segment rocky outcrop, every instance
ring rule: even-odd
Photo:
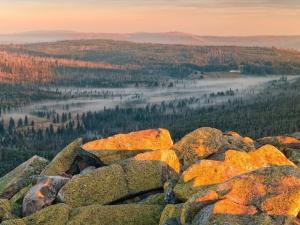
[[[190,223],[197,224],[250,224],[252,220],[265,221],[269,224],[281,224],[283,216],[286,220],[290,218],[296,218],[300,210],[300,169],[295,167],[283,166],[272,167],[261,169],[233,178],[227,182],[223,183],[204,191],[200,191],[191,198],[185,203],[181,217],[181,223],[184,224]],[[257,225],[262,223],[253,223]]]
[[[71,181],[64,186],[59,193],[59,200],[74,207],[84,206],[94,204],[107,204],[124,198],[130,196],[160,188],[162,188],[164,184],[167,180],[178,176],[177,172],[180,170],[180,165],[176,155],[172,150],[157,151],[141,154],[129,159],[113,165],[100,168],[88,174],[74,177]]]
[[[203,159],[219,151],[227,142],[221,131],[211,128],[200,128],[190,133],[185,136],[178,142],[173,146],[173,150],[176,152],[182,163],[184,169],[185,169],[202,159]]]
[[[260,168],[272,166],[283,165],[287,165],[296,166],[284,156],[284,154],[274,147],[270,145],[266,145],[254,151],[248,153],[239,151],[231,150],[226,151],[224,161],[202,160],[200,162],[193,165],[185,171],[179,181],[174,190],[176,197],[182,200],[186,200],[190,197],[200,189],[204,187],[221,183],[235,176],[255,170]]]
[[[34,175],[39,175],[44,168],[45,168],[48,163],[49,162],[45,159],[37,156],[33,156],[33,157],[16,168],[12,171],[5,175],[4,177],[0,178],[0,198],[11,198],[12,196],[31,183],[33,174]]]
[[[7,175],[0,179],[0,188],[3,199],[0,199],[0,217],[1,225],[83,225],[206,225],[299,225],[300,197],[300,170],[297,166],[299,162],[299,140],[297,133],[287,136],[268,137],[257,140],[242,136],[233,131],[225,133],[213,128],[201,128],[187,135],[174,145],[168,131],[163,129],[141,131],[113,136],[109,138],[93,141],[83,145],[81,139],[75,140],[58,154],[45,169],[47,161],[38,157],[34,157]]]
[[[151,130],[147,130],[134,132],[127,134],[119,134],[108,138],[97,140],[87,143],[82,146],[83,149],[90,152],[94,154],[105,164],[111,164],[119,161],[125,159],[129,158],[141,153],[148,151],[169,149],[174,145],[169,132],[165,129],[153,129]]]

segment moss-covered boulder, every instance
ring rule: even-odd
[[[31,183],[33,174],[34,175],[38,175],[41,173],[48,163],[49,162],[45,159],[37,156],[33,156],[32,158],[20,165],[0,179],[0,197],[3,198],[10,198],[15,194],[21,190],[23,188],[27,186]]]
[[[184,169],[188,168],[188,167],[202,159],[203,159],[219,151],[227,142],[221,131],[213,128],[200,128],[183,137],[180,141],[175,144],[172,149],[176,152],[182,163]]]
[[[183,204],[168,204],[164,209],[161,215],[159,225],[165,225],[165,223],[169,220],[173,219],[174,220],[181,216],[181,212],[183,207]]]
[[[257,140],[257,141],[259,144],[264,145],[268,144],[273,145],[281,149],[288,148],[300,148],[300,140],[294,137],[286,136],[276,136],[272,137],[265,137]]]
[[[41,175],[49,176],[53,176],[60,175],[64,173],[70,169],[75,157],[76,151],[80,150],[80,148],[82,144],[82,139],[80,138],[72,142],[59,153],[56,156],[43,171]]]
[[[169,179],[176,178],[178,177],[178,173],[180,169],[180,164],[177,156],[174,151],[168,150],[162,151],[158,151],[140,154],[133,158],[123,161],[121,164],[125,171],[126,179],[128,183],[128,187],[130,194],[134,194],[151,190],[163,187],[164,183]]]
[[[148,151],[167,149],[171,148],[173,144],[169,131],[165,129],[153,129],[149,130],[146,130],[134,132],[127,134],[119,134],[108,138],[97,140],[84,144],[81,148],[94,154],[105,164],[111,164],[119,161],[125,159],[130,158],[138,154]]]
[[[287,158],[298,166],[300,166],[300,148],[298,149],[287,148],[284,150],[284,154],[288,157]]]
[[[274,166],[282,165],[286,165],[295,166],[292,162],[287,159],[284,154],[273,146],[269,145],[266,145],[254,151],[248,153],[239,151],[232,150],[228,150],[225,154],[225,160],[223,161],[203,160],[196,164],[192,166],[183,173],[178,183],[174,188],[175,196],[180,199],[185,201],[200,189],[213,185],[221,183],[235,176],[255,170],[260,168]]]
[[[96,170],[85,175],[76,176],[72,179],[59,191],[58,196],[59,200],[73,207],[87,206],[93,204],[107,204],[122,198],[129,194],[125,173],[121,165],[112,165],[111,166],[103,167]]]
[[[156,193],[158,194],[154,194],[149,196],[142,200],[138,202],[139,204],[156,205],[162,205],[166,204],[164,202],[165,194],[163,193]]]
[[[6,219],[9,215],[11,211],[11,206],[9,200],[5,199],[0,199],[0,223],[5,217]]]
[[[243,137],[236,132],[232,131],[229,132],[227,132],[224,136],[228,144],[223,147],[224,150],[229,150],[227,149],[235,150],[239,150],[248,152],[254,150],[255,150],[255,141],[248,137]]]
[[[212,187],[208,190],[201,190],[187,201],[184,205],[181,216],[181,220],[182,224],[192,223],[195,224],[214,224],[206,222],[218,215],[222,215],[236,216],[244,216],[261,215],[265,214],[273,217],[296,218],[300,210],[300,168],[289,166],[275,166],[261,169],[260,169],[233,178],[228,181]]]
[[[67,225],[80,225],[84,224],[93,225],[155,225],[159,224],[160,217],[163,207],[158,205],[129,204],[121,205],[102,206],[96,205],[84,207],[79,208],[72,210],[71,217]]]
[[[19,219],[8,220],[2,223],[1,225],[66,225],[69,219],[69,216],[71,208],[68,206],[64,204],[56,204],[58,205],[53,205],[46,208],[36,213],[26,217]]]

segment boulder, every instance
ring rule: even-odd
[[[298,149],[287,148],[284,150],[284,154],[288,157],[287,158],[298,166],[300,166],[300,148]]]
[[[224,150],[228,150],[228,149],[245,151],[247,152],[255,150],[255,143],[251,138],[247,137],[243,137],[241,136],[237,133],[233,131],[229,131],[231,132],[227,132],[224,136],[228,144],[223,147]]]
[[[151,152],[145,153],[138,155],[133,158],[125,160],[117,164],[100,168],[94,171],[84,175],[80,175],[75,177],[61,189],[58,196],[61,201],[74,207],[85,206],[93,204],[108,204],[125,198],[153,190],[162,188],[164,184],[167,180],[178,176],[178,172],[180,169],[179,161],[174,151],[168,150],[158,150]]]
[[[117,200],[123,198],[129,194],[127,182],[125,177],[125,173],[121,165],[112,165],[111,166],[103,167],[99,168],[94,171],[84,175],[77,176],[72,179],[59,191],[58,198],[61,201],[73,207],[87,206],[93,204],[107,204]]]
[[[120,163],[124,169],[129,191],[130,194],[134,194],[160,188],[162,188],[164,184],[167,180],[177,178],[180,170],[180,164],[177,156],[174,151],[170,150],[161,150],[145,153],[139,154],[133,158],[126,160]]]
[[[23,188],[27,186],[31,183],[33,174],[34,175],[39,175],[49,162],[45,159],[37,156],[33,156],[32,158],[20,165],[0,179],[0,197],[9,199]]]
[[[176,220],[179,216],[180,218],[182,207],[183,209],[183,204],[168,204],[164,209],[161,215],[159,225],[164,225],[166,224],[168,220]]]
[[[284,224],[277,222],[283,219],[296,218],[300,210],[300,169],[292,166],[275,166],[261,169],[260,169],[233,178],[223,183],[213,186],[207,190],[203,189],[191,197],[184,205],[181,216],[181,223],[184,224],[190,223],[195,224],[222,224],[220,223],[213,223],[212,220],[220,219],[221,214],[221,221],[231,224],[243,224],[241,221],[247,221],[247,216],[249,221],[256,219],[263,221],[267,221],[266,224]],[[270,218],[265,215],[271,216],[275,223],[268,223]],[[232,223],[229,220],[239,222]]]
[[[295,166],[292,162],[287,159],[284,154],[273,146],[269,145],[266,145],[254,151],[248,153],[234,150],[229,150],[225,152],[225,161],[202,160],[198,163],[193,165],[184,172],[181,177],[178,183],[174,188],[175,196],[180,199],[184,201],[186,200],[199,190],[201,188],[221,183],[235,176],[255,170],[260,168],[272,166],[283,165],[288,165]]]
[[[184,169],[188,168],[188,167],[202,159],[203,159],[219,151],[227,142],[221,131],[211,128],[200,128],[183,137],[180,141],[175,144],[172,149],[176,152],[182,163]]]
[[[21,219],[8,220],[1,224],[2,225],[63,225],[67,224],[67,223],[69,219],[69,215],[71,208],[68,206],[64,204],[56,204],[58,205],[53,205],[46,208],[40,211],[29,216],[25,217]]]
[[[144,199],[138,202],[138,204],[156,205],[163,205],[165,204],[164,201],[165,196],[164,193],[159,193],[151,195]]]
[[[9,213],[10,215],[11,207],[9,200],[5,199],[0,199],[0,223],[3,219],[4,217],[5,219],[8,215]]]
[[[27,216],[32,214],[52,204],[56,198],[58,192],[69,180],[69,178],[62,177],[58,176],[50,176],[48,177],[42,177],[37,180],[37,184],[36,184],[30,188],[30,189],[25,196],[23,202],[23,216]]]
[[[82,150],[81,151],[82,139],[79,138],[72,142],[59,153],[56,156],[49,164],[44,170],[41,174],[47,176],[53,176],[62,175],[66,173],[69,174],[73,175],[78,174],[83,170],[88,167],[93,166],[98,167],[103,166],[103,163],[96,157],[94,155]]]
[[[31,186],[31,185],[28,186],[22,189],[9,200],[10,204],[11,204],[12,210],[11,209],[12,214],[18,217],[22,217],[23,213],[22,212],[22,208],[23,200],[28,191],[30,190]]]
[[[296,132],[290,135],[289,136],[293,137],[299,140],[300,140],[300,132]]]
[[[154,129],[150,130],[146,130],[134,132],[127,134],[119,134],[108,138],[97,140],[84,144],[81,148],[94,154],[106,165],[114,163],[124,159],[130,158],[138,154],[148,151],[168,149],[172,147],[173,143],[169,131],[165,129]]]
[[[268,144],[273,145],[281,149],[288,148],[300,148],[300,140],[296,139],[298,138],[287,136],[276,136],[274,137],[265,137],[257,140],[258,143],[262,145],[264,145]]]
[[[79,208],[72,210],[71,217],[67,225],[80,225],[84,224],[93,225],[158,225],[160,217],[163,207],[158,205],[129,204],[125,205],[117,205],[105,206],[95,205],[84,207]]]

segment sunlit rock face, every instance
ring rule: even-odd
[[[224,161],[202,160],[200,162],[193,165],[184,172],[180,180],[175,188],[175,195],[182,200],[186,200],[200,188],[221,183],[235,176],[255,170],[260,168],[272,166],[283,165],[287,165],[296,166],[284,156],[285,155],[273,146],[269,145],[266,145],[258,149],[249,153],[240,151],[230,150],[226,151]]]
[[[164,129],[149,129],[151,130],[146,130],[134,132],[127,134],[120,134],[107,138],[93,141],[87,143],[82,146],[82,149],[91,152],[97,156],[103,163],[107,164],[111,164],[127,158],[129,158],[146,151],[163,150],[169,149],[173,146],[173,141],[168,130]]]
[[[200,128],[190,133],[185,136],[178,142],[173,146],[173,149],[179,157],[182,163],[184,170],[198,161],[205,158],[217,152],[227,143],[221,131],[211,128]]]
[[[267,137],[255,140],[232,131],[225,133],[213,128],[199,128],[184,137],[174,145],[169,132],[164,129],[153,129],[118,135],[90,142],[82,146],[82,139],[75,140],[65,148],[46,166],[47,160],[36,156],[0,179],[0,189],[4,190],[0,204],[0,225],[29,225],[33,224],[58,225],[79,225],[83,224],[96,225],[209,225],[299,225],[300,197],[300,169],[298,169],[300,152],[298,133],[288,136]]]
[[[299,168],[288,166],[273,166],[275,167],[264,168],[232,178],[228,181],[215,186],[205,191],[200,191],[192,197],[185,203],[180,223],[185,224],[189,222],[193,224],[210,224],[218,218],[224,223],[233,224],[243,224],[241,223],[231,223],[230,220],[238,220],[242,221],[254,219],[253,215],[262,217],[271,216],[269,219],[274,222],[266,224],[278,224],[282,217],[287,217],[296,218],[300,210],[300,172]],[[222,215],[231,215],[227,219]]]

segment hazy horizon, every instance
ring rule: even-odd
[[[25,32],[39,30],[73,30],[78,32],[109,33],[133,33],[140,32],[153,33],[170,32],[175,31],[203,36],[275,36],[282,35],[286,36],[295,35],[300,35],[300,3],[296,0],[288,0],[283,2],[278,0],[252,0],[251,2],[243,0],[175,0],[171,2],[166,0],[112,0],[108,1],[100,0],[77,0],[73,1],[59,0],[45,0],[41,1],[35,0],[2,0],[0,4],[0,34],[7,34]]]

